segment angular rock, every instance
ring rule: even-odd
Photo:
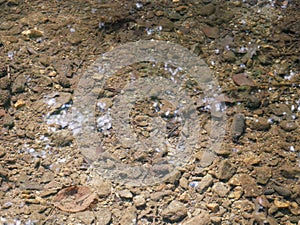
[[[9,91],[5,90],[0,90],[0,106],[3,106],[9,103],[11,96]]]
[[[54,145],[55,143],[57,147],[58,146],[62,147],[67,146],[71,144],[74,138],[70,132],[66,130],[61,130],[53,134],[52,138],[54,143]]]
[[[187,209],[183,203],[176,200],[173,200],[162,212],[162,214],[163,218],[172,222],[176,222],[179,221],[185,217],[186,217],[187,213]]]
[[[201,181],[197,184],[196,189],[199,193],[201,193],[210,186],[211,186],[211,185],[213,181],[213,177],[209,174],[208,174],[204,176]]]
[[[187,189],[188,187],[188,180],[184,177],[182,177],[179,181],[180,188],[181,186],[183,189]]]
[[[215,203],[210,203],[206,204],[206,207],[210,210],[215,213],[219,210],[219,204]]]
[[[184,225],[205,225],[210,224],[210,216],[208,212],[204,211],[203,211],[198,215],[197,216],[190,218],[192,219],[189,219],[182,224]]]
[[[122,191],[118,191],[120,192],[118,193],[121,198],[125,198],[129,199],[133,197],[132,193],[128,190],[120,190]]]
[[[126,225],[132,225],[137,223],[137,215],[136,208],[134,207],[130,207],[125,210],[124,210],[121,218],[119,224]]]
[[[221,197],[225,197],[229,192],[230,190],[230,186],[227,184],[222,182],[218,182],[214,184],[212,188],[212,191],[217,194]]]
[[[288,132],[292,131],[298,128],[298,126],[296,122],[292,121],[281,121],[283,122],[279,122],[281,123],[279,124],[282,129]]]
[[[223,53],[223,57],[224,61],[228,62],[230,63],[235,62],[236,58],[235,54],[233,53],[235,52],[228,50],[230,51],[226,51]]]
[[[216,27],[204,26],[202,29],[202,30],[206,36],[210,38],[215,39],[219,37],[219,29]]]
[[[24,91],[25,89],[26,82],[26,78],[23,76],[18,76],[15,80],[12,85],[12,93],[20,93]]]
[[[240,200],[233,202],[234,203],[230,206],[234,209],[236,209],[240,211],[241,212],[252,212],[255,208],[255,207],[254,203],[248,200]]]
[[[281,173],[284,177],[294,179],[295,177],[299,177],[300,175],[300,168],[295,167],[286,165],[286,166],[281,167],[280,170]]]
[[[0,78],[0,89],[5,90],[9,88],[11,83],[10,79],[7,77],[2,77],[4,78]]]
[[[59,75],[57,78],[58,83],[63,87],[65,88],[69,88],[71,85],[70,81],[69,80],[66,76],[62,75]]]
[[[203,7],[199,7],[197,10],[197,13],[202,16],[206,16],[205,17],[210,15],[214,13],[215,11],[215,5],[211,3],[211,4],[204,5]]]
[[[255,197],[259,195],[261,195],[261,191],[258,187],[255,181],[250,175],[246,174],[239,174],[239,180],[240,178],[241,185],[244,191],[244,196],[247,197]]]
[[[275,199],[274,201],[274,205],[278,208],[280,209],[283,208],[288,208],[290,206],[290,202],[286,201],[282,201],[282,200]]]
[[[257,183],[262,184],[266,184],[268,182],[272,175],[272,171],[270,167],[266,166],[261,166],[263,167],[259,167],[255,168],[256,175],[256,179]]]
[[[223,180],[227,180],[231,178],[234,174],[236,172],[236,168],[233,166],[229,160],[223,160],[220,164],[218,168],[218,171],[216,175],[218,179]]]
[[[291,196],[292,192],[286,187],[282,186],[273,185],[274,190],[280,195],[286,198],[289,198],[287,197]]]
[[[243,159],[244,157],[243,161],[247,166],[251,165],[255,165],[261,162],[261,157],[260,159],[259,155],[257,155],[251,152],[247,152],[245,153]]]
[[[161,191],[155,192],[150,195],[151,200],[156,201],[160,200],[161,199],[165,196],[169,195],[173,193],[171,190],[164,190],[166,191]]]
[[[100,209],[96,212],[95,213],[97,218],[97,222],[102,225],[102,224],[105,225],[109,224],[111,220],[112,216],[112,214],[109,209],[105,208],[102,208]]]
[[[77,220],[79,220],[81,223],[86,224],[92,224],[94,222],[95,218],[94,212],[90,211],[82,211],[84,212],[79,212],[71,215],[70,218]]]
[[[136,195],[138,196],[133,197],[133,201],[136,207],[140,207],[145,205],[146,204],[146,200],[145,200],[144,196],[140,195]]]
[[[260,99],[255,96],[251,96],[253,95],[249,96],[248,96],[245,101],[245,105],[249,108],[252,109],[256,109],[260,107],[261,103]]]
[[[269,105],[269,108],[273,114],[277,115],[275,116],[291,115],[292,112],[291,111],[290,107],[288,105],[280,103],[281,104],[273,104]]]
[[[163,27],[161,28],[166,31],[172,31],[174,28],[174,23],[172,21],[165,17],[164,17],[159,21],[159,25]]]
[[[250,128],[254,130],[262,131],[266,131],[270,129],[271,125],[268,121],[268,119],[264,118],[258,118],[254,120],[250,123]]]
[[[239,73],[241,74],[234,74],[232,77],[233,82],[237,85],[240,86],[248,86],[250,87],[255,86],[255,82],[250,78],[248,74],[244,73]]]
[[[200,161],[200,166],[202,167],[206,167],[210,166],[215,158],[215,154],[210,151],[204,151],[202,154]]]
[[[231,129],[231,133],[233,141],[239,141],[237,140],[241,137],[245,130],[246,126],[245,122],[245,118],[244,115],[239,113],[239,114],[234,115],[232,124]]]

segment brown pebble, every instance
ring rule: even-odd
[[[233,141],[239,141],[237,140],[241,137],[245,130],[245,118],[243,114],[237,113],[239,114],[234,115],[232,124],[231,131]]]
[[[298,125],[293,121],[283,121],[279,124],[282,129],[288,132],[292,131],[296,129],[297,129]]]
[[[274,185],[273,187],[276,192],[280,195],[284,197],[288,197],[292,194],[290,190],[288,188],[281,186]]]

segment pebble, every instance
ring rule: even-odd
[[[270,207],[270,203],[266,197],[265,195],[260,195],[262,196],[258,196],[256,199],[259,205],[265,208],[269,208]]]
[[[173,22],[167,18],[165,17],[164,17],[159,21],[159,25],[163,27],[161,28],[165,31],[172,31],[174,28],[175,27]]]
[[[218,179],[223,180],[227,180],[231,178],[234,174],[236,172],[236,168],[233,166],[229,160],[223,160],[219,165],[217,174],[216,175]]]
[[[227,184],[222,182],[218,182],[214,184],[212,188],[212,191],[219,195],[220,197],[224,197],[228,194],[230,190],[230,186]]]
[[[24,106],[26,105],[24,104],[26,104],[24,100],[20,99],[14,104],[14,106],[17,110],[18,109]]]
[[[252,96],[248,96],[246,99],[245,104],[248,108],[253,109],[258,109],[260,106],[261,105],[261,101],[258,97],[254,96],[250,95]]]
[[[166,191],[161,191],[152,193],[150,196],[151,200],[156,201],[160,200],[161,199],[165,196],[172,194],[172,191],[168,190],[164,190]]]
[[[197,183],[196,190],[200,193],[201,193],[210,186],[211,186],[211,185],[213,182],[213,177],[209,174],[208,174],[204,176],[198,184]]]
[[[232,77],[233,82],[237,85],[240,86],[248,86],[250,87],[255,86],[255,82],[251,79],[249,75],[245,73],[240,73],[238,74],[234,74]]]
[[[112,185],[110,181],[104,179],[100,176],[99,175],[95,175],[91,181],[90,180],[90,185],[94,187],[95,187],[97,193],[99,197],[106,197],[110,195],[111,193]]]
[[[219,209],[219,204],[215,203],[208,203],[207,202],[206,207],[214,213],[216,213]]]
[[[154,13],[154,14],[159,17],[160,17],[164,15],[164,11],[159,10]]]
[[[196,216],[189,219],[182,224],[184,225],[205,225],[210,224],[210,217],[209,213],[205,211],[201,211],[199,215]]]
[[[187,216],[187,209],[183,203],[176,200],[173,200],[162,212],[162,214],[163,218],[168,220],[172,222],[176,222],[182,219]]]
[[[42,65],[46,67],[48,67],[50,65],[51,61],[49,56],[45,55],[40,55],[39,60]]]
[[[289,106],[285,104],[279,103],[281,104],[273,104],[269,105],[269,108],[273,114],[277,115],[275,116],[291,115],[292,113]]]
[[[261,194],[261,191],[257,186],[254,178],[247,174],[239,174],[239,180],[240,178],[241,185],[244,191],[244,196],[247,197],[255,197]]]
[[[11,116],[7,114],[6,115],[3,120],[3,127],[5,127],[12,128],[14,125],[14,118]],[[28,133],[27,134],[28,136]]]
[[[166,174],[166,178],[165,182],[167,182],[173,184],[177,182],[179,181],[177,180],[179,180],[181,176],[181,172],[177,170],[176,170],[171,173],[167,175]]]
[[[109,224],[111,220],[112,216],[112,215],[109,209],[105,208],[100,208],[99,210],[95,212],[97,219],[98,224],[105,225]]]
[[[298,125],[293,121],[281,121],[283,122],[279,122],[281,123],[279,124],[282,129],[288,132],[292,131],[296,129],[297,129]]]
[[[179,184],[183,189],[187,189],[188,187],[188,180],[184,177],[183,177],[179,180]]]
[[[130,199],[134,196],[133,195],[129,190],[122,190],[118,192],[118,193],[121,198],[125,198]]]
[[[299,205],[295,202],[291,202],[290,205],[289,209],[292,214],[295,215],[300,216],[300,209]]]
[[[144,196],[140,195],[136,195],[138,196],[133,197],[133,201],[136,207],[141,207],[145,205],[146,204],[146,200],[145,200]]]
[[[202,152],[202,153],[200,161],[200,166],[202,167],[206,167],[210,166],[213,162],[215,158],[215,154],[210,151],[206,151]]]
[[[4,157],[6,154],[5,148],[1,146],[0,147],[0,158]],[[2,170],[3,169],[0,170],[1,172]]]
[[[256,177],[257,183],[262,184],[267,184],[267,183],[271,177],[272,175],[272,171],[270,167],[266,166],[261,166],[263,167],[256,167],[255,170]]]
[[[265,221],[267,221],[267,217],[266,217],[265,213],[258,212],[254,212],[252,215],[254,219],[255,222],[258,222],[258,224],[264,224]]]
[[[136,210],[137,211],[135,207],[130,207],[128,208],[123,211],[122,212],[122,216],[120,220],[119,224],[129,225],[133,225],[137,224],[137,214]]]
[[[245,122],[245,118],[243,114],[242,114],[239,113],[234,115],[232,124],[231,129],[231,133],[233,141],[238,141],[238,140],[242,135],[244,133],[246,125]]]
[[[239,187],[235,187],[233,191],[229,193],[228,198],[234,199],[236,200],[240,199],[243,193],[243,189],[242,188],[238,186]]]
[[[255,208],[255,207],[254,203],[248,200],[240,200],[233,202],[231,206],[232,208],[241,212],[252,212]]]
[[[2,77],[4,78],[0,78],[0,89],[4,90],[9,88],[11,84],[11,82],[9,78],[7,77]]]
[[[23,35],[30,38],[35,38],[42,37],[44,35],[42,31],[35,29],[29,29],[31,30],[26,30],[22,32],[22,36]]]
[[[70,81],[67,77],[63,75],[59,75],[58,77],[57,75],[57,82],[64,88],[69,88],[71,85]]]
[[[223,57],[224,61],[229,62],[227,63],[231,63],[235,62],[236,58],[236,57],[233,51],[227,50],[229,51],[225,51],[223,54]]]
[[[251,165],[255,165],[261,162],[261,157],[260,157],[257,155],[251,152],[247,152],[244,154],[244,158],[243,161],[247,166]]]
[[[300,168],[299,168],[292,166],[287,165],[280,168],[280,170],[281,174],[285,177],[287,178],[294,179],[297,175],[299,178],[300,174]]]
[[[288,208],[290,205],[290,203],[286,201],[281,201],[277,199],[275,199],[274,202],[275,207],[280,208],[278,209],[283,208]]]
[[[262,131],[266,131],[270,129],[271,125],[268,121],[268,119],[260,117],[258,118],[253,120],[250,124],[250,128],[254,130]]]
[[[61,130],[54,133],[53,133],[52,137],[53,143],[57,146],[63,147],[65,146],[69,146],[72,142],[74,138],[71,133],[70,131],[66,130]]]
[[[1,118],[6,116],[6,111],[5,110],[0,108],[0,120]]]
[[[80,212],[73,214],[71,214],[70,218],[72,218],[76,220],[79,220],[81,223],[86,224],[92,224],[95,219],[95,216],[93,211],[82,211],[84,212]]]
[[[73,45],[78,45],[82,42],[83,38],[81,34],[79,32],[75,32],[73,33],[67,37],[67,40]]]
[[[10,97],[10,92],[6,90],[1,90],[0,88],[0,106],[4,106],[4,105],[8,104],[8,102],[10,101],[11,95]]]
[[[202,30],[206,36],[210,38],[215,39],[219,37],[219,29],[216,27],[204,26],[202,29]]]
[[[199,7],[197,11],[198,14],[199,12],[199,15],[207,17],[208,16],[209,16],[215,12],[215,5],[211,3],[211,4],[204,5],[203,7]]]
[[[273,189],[280,195],[286,198],[289,198],[287,197],[291,196],[292,192],[287,188],[283,186],[281,186],[273,185]]]

